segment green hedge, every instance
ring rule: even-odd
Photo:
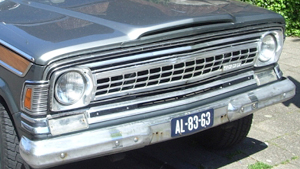
[[[287,36],[296,36],[300,37],[300,0],[240,0],[242,1],[251,3],[251,4],[259,6],[267,9],[272,10],[280,14],[285,18],[286,22],[286,32]]]

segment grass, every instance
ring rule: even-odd
[[[293,156],[293,158],[292,156],[290,160],[286,160],[280,163],[281,164],[286,164],[290,163],[290,161],[298,159],[298,156]]]
[[[287,164],[291,161],[287,160],[282,162],[280,163],[282,164]]]
[[[298,159],[298,156],[295,156],[291,158],[291,160],[295,160]]]
[[[248,166],[248,169],[269,169],[273,167],[269,165],[262,162],[255,162],[257,163]]]

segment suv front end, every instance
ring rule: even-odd
[[[200,30],[188,32],[186,28],[144,36],[135,42],[126,43],[121,47],[113,47],[108,49],[91,51],[53,62],[46,67],[41,81],[26,81],[23,86],[21,105],[21,127],[25,131],[20,142],[20,153],[25,161],[30,165],[37,168],[48,167],[88,158],[113,154],[188,135],[243,118],[259,109],[287,100],[295,95],[295,86],[290,80],[283,77],[277,62],[282,50],[284,38],[284,27],[280,24],[265,24],[250,27],[244,27],[204,33]]]

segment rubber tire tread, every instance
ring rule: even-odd
[[[29,168],[29,167],[24,161],[20,155],[19,150],[19,140],[16,134],[16,132],[11,120],[7,112],[4,107],[0,104],[0,124],[1,136],[0,134],[1,144],[2,144],[0,149],[1,151],[1,168],[4,169],[22,169]]]
[[[251,114],[247,116],[235,121],[218,126],[200,133],[197,137],[197,139],[201,145],[207,148],[212,149],[225,149],[233,146],[241,142],[246,138],[251,127],[253,116],[253,114]]]

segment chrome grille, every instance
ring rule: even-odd
[[[250,44],[235,46],[234,48],[230,47],[224,49],[214,50],[210,52],[202,53],[186,53],[182,57],[168,59],[157,62],[138,65],[125,68],[104,72],[97,74],[97,84],[96,97],[97,99],[102,98],[117,96],[121,94],[125,95],[132,92],[133,93],[144,91],[144,89],[151,90],[155,90],[159,88],[168,87],[195,81],[225,72],[224,65],[238,64],[239,68],[252,65],[258,52],[257,44],[253,42]],[[185,55],[189,55],[187,58]]]

